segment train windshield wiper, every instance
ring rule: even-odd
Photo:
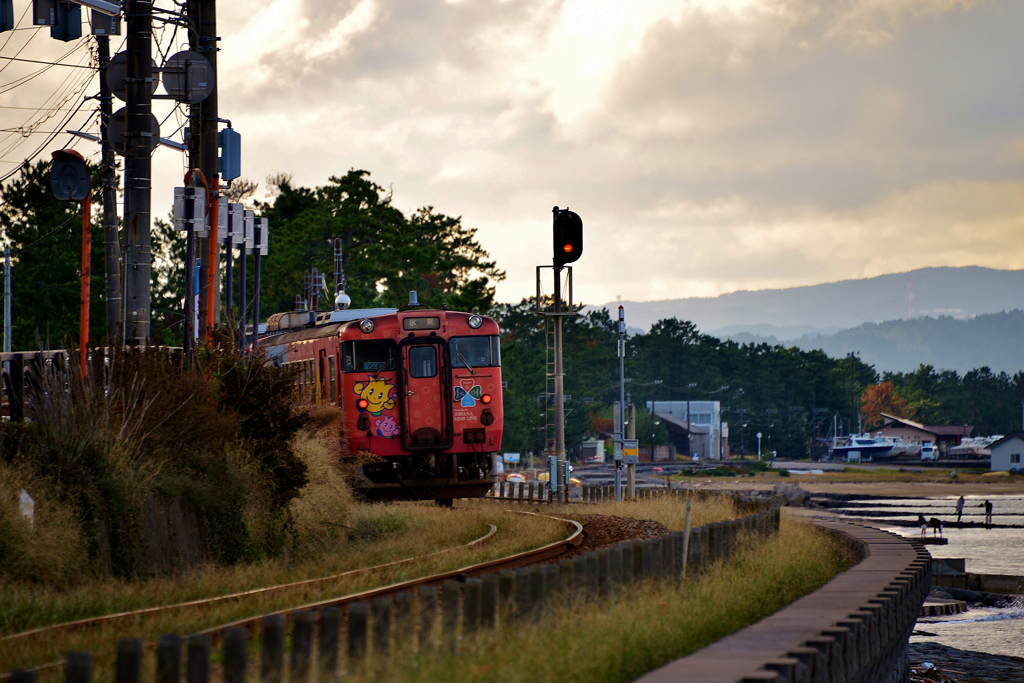
[[[475,376],[476,372],[474,369],[462,355],[458,350],[456,353],[458,359],[462,361],[463,363],[471,373]]]
[[[372,379],[377,379],[382,372],[387,371],[394,361],[394,357],[389,354],[389,359],[372,375]]]

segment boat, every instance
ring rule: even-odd
[[[989,458],[991,454],[990,446],[994,443],[1004,437],[1001,434],[987,437],[964,437],[957,446],[950,447],[947,451],[947,456],[953,458]]]
[[[837,443],[832,450],[832,460],[842,460],[848,462],[865,462],[889,458],[894,445],[889,438],[872,436],[868,434],[862,435],[852,435],[847,438],[845,443]]]

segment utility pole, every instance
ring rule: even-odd
[[[102,204],[103,212],[107,335],[112,339],[123,338],[123,306],[121,280],[121,252],[118,229],[116,188],[115,153],[109,135],[109,124],[112,118],[112,93],[105,77],[110,59],[109,36],[96,34],[99,64],[100,104],[101,113],[100,122]]]
[[[219,119],[217,73],[217,33],[216,0],[187,0],[187,12],[192,24],[189,36],[191,49],[203,55],[209,62],[214,75],[212,93],[201,102],[190,105],[190,137],[188,142],[190,167],[200,169],[209,181],[208,203],[210,229],[208,235],[198,240],[197,253],[201,259],[199,277],[199,336],[201,340],[209,340],[209,327],[214,323],[214,314],[217,310],[219,259],[217,244],[219,188],[218,125]]]
[[[614,455],[615,473],[615,483],[616,501],[622,501],[623,444],[625,435],[626,415],[625,393],[624,388],[625,381],[624,372],[625,342],[625,331],[624,306],[618,305],[618,351],[620,370],[620,398],[618,408],[618,429],[615,436],[616,438]]]
[[[149,340],[151,315],[151,215],[152,137],[156,132],[150,130],[152,111],[152,26],[153,0],[128,0],[126,11],[127,47],[126,81],[125,192],[125,283],[127,288],[125,338],[144,346]]]
[[[566,484],[567,480],[566,471],[567,465],[566,460],[564,418],[564,393],[562,353],[563,349],[562,332],[562,317],[558,315],[561,311],[561,279],[562,267],[557,265],[554,269],[554,342],[555,346],[554,367],[555,433],[555,453],[558,465],[558,478],[557,499],[560,504],[566,503],[567,493]]]
[[[10,353],[12,345],[12,338],[11,309],[12,305],[10,248],[8,245],[5,249],[4,290],[4,331],[3,352]],[[6,363],[4,369],[7,370]]]

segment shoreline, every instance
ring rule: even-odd
[[[820,475],[796,475],[786,478],[774,478],[770,481],[754,478],[747,480],[716,481],[711,479],[683,481],[699,490],[758,491],[770,491],[779,483],[797,484],[802,490],[810,494],[865,495],[878,497],[923,498],[970,496],[1003,495],[1024,495],[1024,481],[979,482],[975,481],[965,482],[952,481],[946,482],[841,482],[813,481],[812,477]]]

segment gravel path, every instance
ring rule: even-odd
[[[575,514],[570,516],[582,524],[584,529],[584,539],[581,545],[559,556],[556,562],[566,558],[585,554],[592,550],[613,545],[623,541],[652,538],[668,534],[671,530],[660,522],[615,516],[591,514]]]

